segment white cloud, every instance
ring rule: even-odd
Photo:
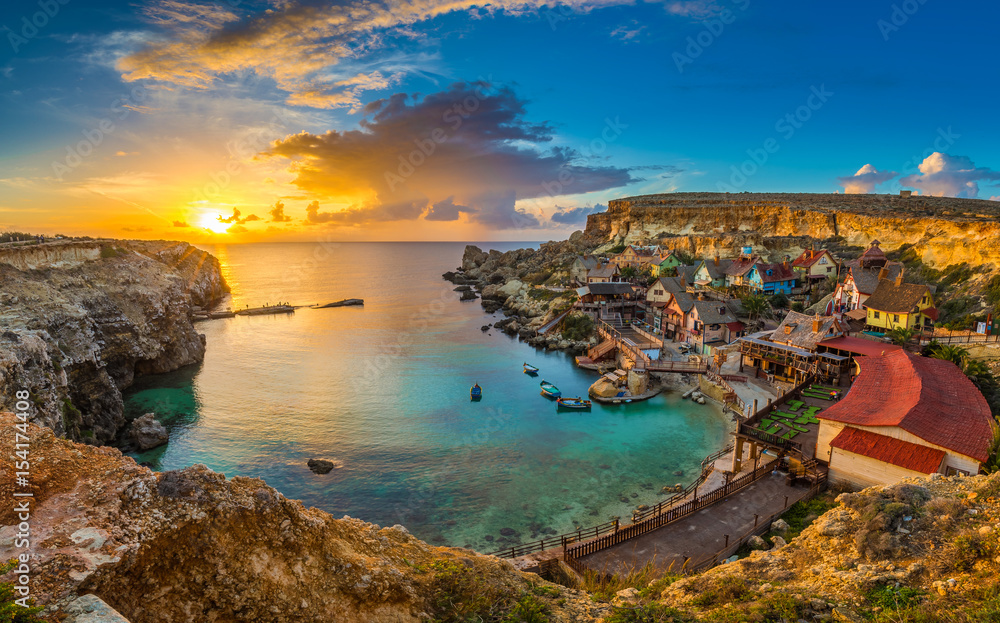
[[[846,194],[859,194],[872,193],[877,185],[888,181],[894,178],[898,174],[893,171],[879,171],[871,164],[866,164],[853,175],[841,177],[837,178],[839,183],[844,187]]]
[[[972,198],[978,197],[979,190],[978,181],[1000,181],[1000,173],[984,167],[976,167],[968,156],[955,156],[935,151],[918,166],[920,173],[903,177],[900,181],[901,185],[920,189],[925,194],[935,196],[946,196]]]

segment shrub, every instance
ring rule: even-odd
[[[955,570],[970,570],[978,560],[991,556],[996,544],[993,539],[974,530],[970,530],[958,535],[954,540],[955,555],[952,560]]]
[[[921,590],[906,586],[879,585],[866,592],[865,597],[873,608],[879,608],[884,611],[895,611],[911,609],[922,602],[924,594]]]
[[[691,601],[692,605],[705,608],[727,603],[748,601],[752,597],[753,593],[744,579],[734,576],[725,576],[710,580],[708,586],[702,588],[698,595]]]
[[[14,588],[13,582],[0,582],[0,623],[45,623],[45,621],[35,616],[42,611],[41,607],[36,606],[22,607],[15,602],[19,597]],[[8,573],[17,565],[13,560],[0,566],[0,575]]]
[[[548,623],[550,619],[548,615],[549,607],[534,596],[530,595],[525,595],[516,603],[511,611],[503,620],[504,623]]]
[[[594,333],[594,321],[588,314],[571,314],[563,320],[562,338],[568,340],[582,341],[590,338]]]
[[[679,610],[656,603],[652,603],[632,608],[624,608],[616,609],[612,615],[604,620],[608,623],[681,623],[694,620]]]

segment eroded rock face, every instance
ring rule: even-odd
[[[532,577],[517,571],[509,562],[461,549],[433,547],[413,537],[403,527],[383,528],[349,517],[339,519],[286,498],[256,478],[226,477],[199,465],[175,472],[154,473],[112,448],[83,446],[55,436],[50,429],[30,425],[32,463],[32,595],[54,615],[84,593],[93,593],[133,623],[174,623],[181,621],[304,623],[356,622],[373,623],[407,623],[427,620],[432,609],[433,575],[425,570],[436,561],[448,561],[476,570],[488,585],[527,590]],[[11,504],[0,506],[0,555],[5,561],[23,550],[14,550],[15,514]],[[585,615],[595,607],[585,595],[566,593],[566,608],[575,610],[553,617],[553,621],[593,621],[600,617]],[[13,445],[15,417],[0,413],[0,444]],[[0,478],[0,496],[12,500],[13,481]]]
[[[994,201],[918,196],[906,198],[890,195],[865,195],[770,193],[672,193],[624,198],[608,201],[608,211],[588,216],[586,235],[605,240],[629,243],[656,242],[702,257],[718,252],[724,257],[732,256],[743,245],[753,246],[757,252],[797,255],[805,242],[800,238],[820,239],[841,235],[849,245],[866,246],[876,237],[888,251],[909,242],[926,264],[939,268],[964,262],[972,264],[1000,264],[1000,208]]]
[[[191,306],[210,307],[222,297],[226,289],[217,259],[183,242],[115,241],[103,245],[109,251],[95,260],[68,242],[69,257],[63,258],[57,245],[48,246],[44,255],[33,249],[31,258],[21,258],[7,250],[0,260],[0,409],[11,409],[15,390],[30,390],[33,419],[55,430],[58,434],[89,443],[110,443],[125,425],[121,393],[138,374],[164,373],[203,360],[206,341],[195,329],[190,318]],[[31,268],[17,268],[29,260]]]

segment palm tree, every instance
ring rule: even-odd
[[[964,348],[951,344],[943,344],[934,342],[928,348],[928,353],[929,357],[950,361],[954,363],[961,368],[963,368],[963,361],[969,359],[969,353]]]
[[[904,346],[912,340],[916,332],[912,328],[902,327],[895,327],[888,334],[893,343],[897,345]]]
[[[770,305],[766,297],[760,294],[749,294],[742,298],[743,307],[748,316],[751,320],[755,320],[765,315],[770,309]]]

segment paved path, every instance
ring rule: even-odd
[[[784,474],[764,476],[761,480],[716,504],[674,523],[644,535],[582,558],[583,562],[591,568],[607,573],[626,573],[633,568],[639,568],[651,561],[661,570],[666,570],[673,563],[678,570],[688,556],[696,563],[715,554],[725,546],[725,535],[729,533],[731,542],[754,528],[754,513],[758,514],[762,519],[783,510],[786,495],[788,507],[809,494],[809,486],[787,487]]]

